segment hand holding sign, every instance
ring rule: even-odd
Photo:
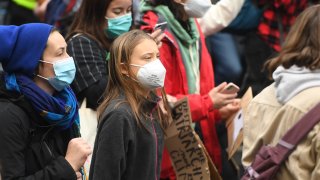
[[[178,180],[190,180],[221,179],[216,169],[207,153],[205,148],[201,141],[191,126],[191,116],[188,102],[186,97],[185,98],[175,103],[172,112],[173,121],[170,126],[166,130],[166,135],[165,144],[169,153],[171,160],[173,166],[175,170],[176,176]]]

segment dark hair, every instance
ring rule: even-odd
[[[104,32],[104,28],[106,23],[105,16],[108,7],[112,1],[113,0],[83,0],[80,7],[78,11],[75,15],[75,17],[71,26],[68,34],[66,39],[68,40],[74,35],[78,33],[82,33],[89,36],[91,38],[98,42],[101,47],[108,50],[110,46],[110,43],[106,36]]]
[[[269,70],[269,74],[270,78],[277,67],[282,65],[286,69],[294,65],[301,67],[305,67],[314,70],[320,68],[320,12],[320,5],[316,5],[308,8],[301,13],[297,18],[294,24],[290,30],[282,48],[282,49],[277,57],[271,59],[266,63],[265,67]]]

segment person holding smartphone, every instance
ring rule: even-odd
[[[145,31],[152,32],[157,24],[167,22],[167,26],[164,30],[166,37],[162,39],[162,45],[160,48],[160,59],[167,70],[167,74],[164,87],[166,91],[170,96],[169,100],[174,101],[183,97],[187,97],[190,104],[190,108],[193,122],[196,122],[196,126],[200,131],[204,140],[204,144],[217,168],[221,171],[221,150],[215,127],[216,122],[226,118],[239,109],[239,105],[235,104],[237,93],[227,94],[222,92],[227,83],[223,83],[216,87],[214,84],[214,77],[211,58],[206,47],[205,40],[199,25],[196,19],[204,15],[211,6],[210,1],[204,0],[145,0],[141,2],[140,10],[142,13],[142,20],[141,29]],[[162,178],[174,178],[174,172],[167,151],[165,151],[162,166]]]

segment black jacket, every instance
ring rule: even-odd
[[[129,105],[124,102],[124,97],[112,101],[103,114],[103,118],[99,124],[91,163],[90,174],[90,180],[141,180],[154,180],[159,179],[163,147],[163,133],[157,119],[148,118],[143,120],[143,122],[146,128],[138,127],[134,116]],[[156,102],[147,102],[143,109],[150,113],[156,105]],[[155,117],[156,111],[155,110],[152,117]]]
[[[106,50],[102,49],[98,42],[93,39],[87,35],[83,34],[78,35],[73,37],[68,41],[67,51],[69,55],[73,57],[77,69],[74,81],[72,83],[72,88],[76,94],[78,100],[81,104],[84,98],[86,98],[87,104],[87,108],[92,108],[90,109],[96,110],[99,104],[99,100],[104,98],[100,97],[104,92],[107,86],[108,72],[106,57]]]
[[[0,86],[0,146],[0,167],[2,180],[16,179],[41,180],[76,180],[76,175],[70,164],[64,158],[69,140],[75,136],[74,130],[73,128],[63,131],[58,130],[54,127],[42,127],[47,125],[41,121],[40,117],[36,115],[31,106],[22,96],[6,91],[2,83]],[[2,76],[0,82],[4,82]]]

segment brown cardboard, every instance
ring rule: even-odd
[[[227,129],[228,133],[228,155],[229,159],[234,155],[237,150],[241,145],[243,140],[243,135],[242,128],[240,131],[238,135],[234,141],[233,136],[233,135],[235,128],[234,129],[235,122],[237,119],[236,115],[237,116],[239,112],[237,112],[229,118],[226,122]],[[241,116],[243,117],[244,114],[242,113],[246,112],[247,107],[249,103],[252,99],[253,98],[251,86],[248,89],[241,99],[241,109],[238,111],[242,111]]]
[[[166,129],[166,133],[165,144],[168,150],[171,160],[173,166],[176,174],[177,180],[198,180],[217,179],[221,179],[220,176],[210,158],[206,152],[205,148],[200,139],[194,131],[191,125],[191,116],[188,102],[187,98],[185,98],[176,102],[172,110],[173,121],[170,126]]]

